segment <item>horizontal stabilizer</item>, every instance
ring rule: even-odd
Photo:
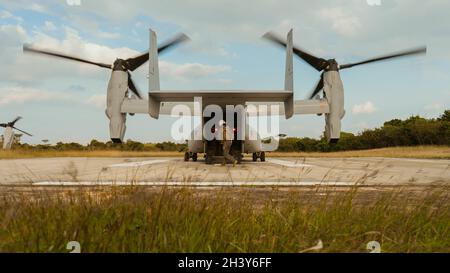
[[[233,105],[240,104],[243,102],[253,101],[276,102],[283,102],[291,96],[292,92],[283,90],[273,91],[263,91],[259,90],[255,91],[239,90],[210,90],[188,91],[153,91],[148,95],[152,98],[161,102],[193,102],[195,97],[202,97],[203,100],[217,100],[218,103],[224,103],[228,105]]]
[[[320,114],[325,114],[329,113],[329,104],[324,100],[299,100],[294,102],[294,115]],[[283,102],[247,102],[246,105],[253,105],[255,108],[247,107],[247,112],[254,114],[271,116],[269,115],[279,115],[281,116],[285,115],[284,104]],[[128,99],[123,102],[121,109],[122,113],[145,114],[149,112],[149,102],[145,100]],[[194,113],[194,102],[187,100],[182,102],[164,102],[160,103],[160,110],[159,115],[171,115],[172,110],[175,106],[182,105],[188,107],[193,115]],[[271,106],[277,106],[278,112],[272,114],[272,110]],[[262,106],[268,106],[266,107],[260,107]],[[253,111],[256,108],[256,112]]]

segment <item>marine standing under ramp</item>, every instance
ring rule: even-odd
[[[232,143],[234,136],[233,130],[229,130],[231,129],[227,127],[226,121],[222,121],[223,135],[222,134],[223,140],[223,154],[224,158],[223,165],[227,165],[227,160],[232,162],[233,163],[233,167],[235,166],[237,161],[235,159],[230,153],[230,148],[231,150]]]

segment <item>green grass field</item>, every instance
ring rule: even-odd
[[[368,252],[366,246],[369,241],[379,241],[383,252],[450,252],[450,191],[448,187],[431,186],[427,188],[390,189],[358,188],[323,188],[289,189],[235,188],[202,190],[185,188],[171,189],[167,188],[159,189],[139,188],[64,189],[50,188],[21,191],[17,189],[3,189],[0,204],[0,252],[68,252],[65,245],[70,241],[80,241],[82,252],[303,252],[317,244],[318,239],[324,243],[319,252]]]

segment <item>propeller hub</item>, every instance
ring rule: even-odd
[[[126,66],[127,62],[125,60],[121,59],[116,59],[116,60],[113,64],[113,69],[111,70],[116,71],[126,71],[128,70]]]
[[[328,64],[326,68],[325,67],[325,71],[339,71],[339,65],[335,59],[331,59],[327,61]]]

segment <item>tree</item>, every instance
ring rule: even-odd
[[[102,142],[98,141],[94,139],[88,144],[87,148],[90,150],[104,150],[106,148],[106,144]]]
[[[438,119],[441,121],[448,122],[450,122],[450,110],[446,110]]]

